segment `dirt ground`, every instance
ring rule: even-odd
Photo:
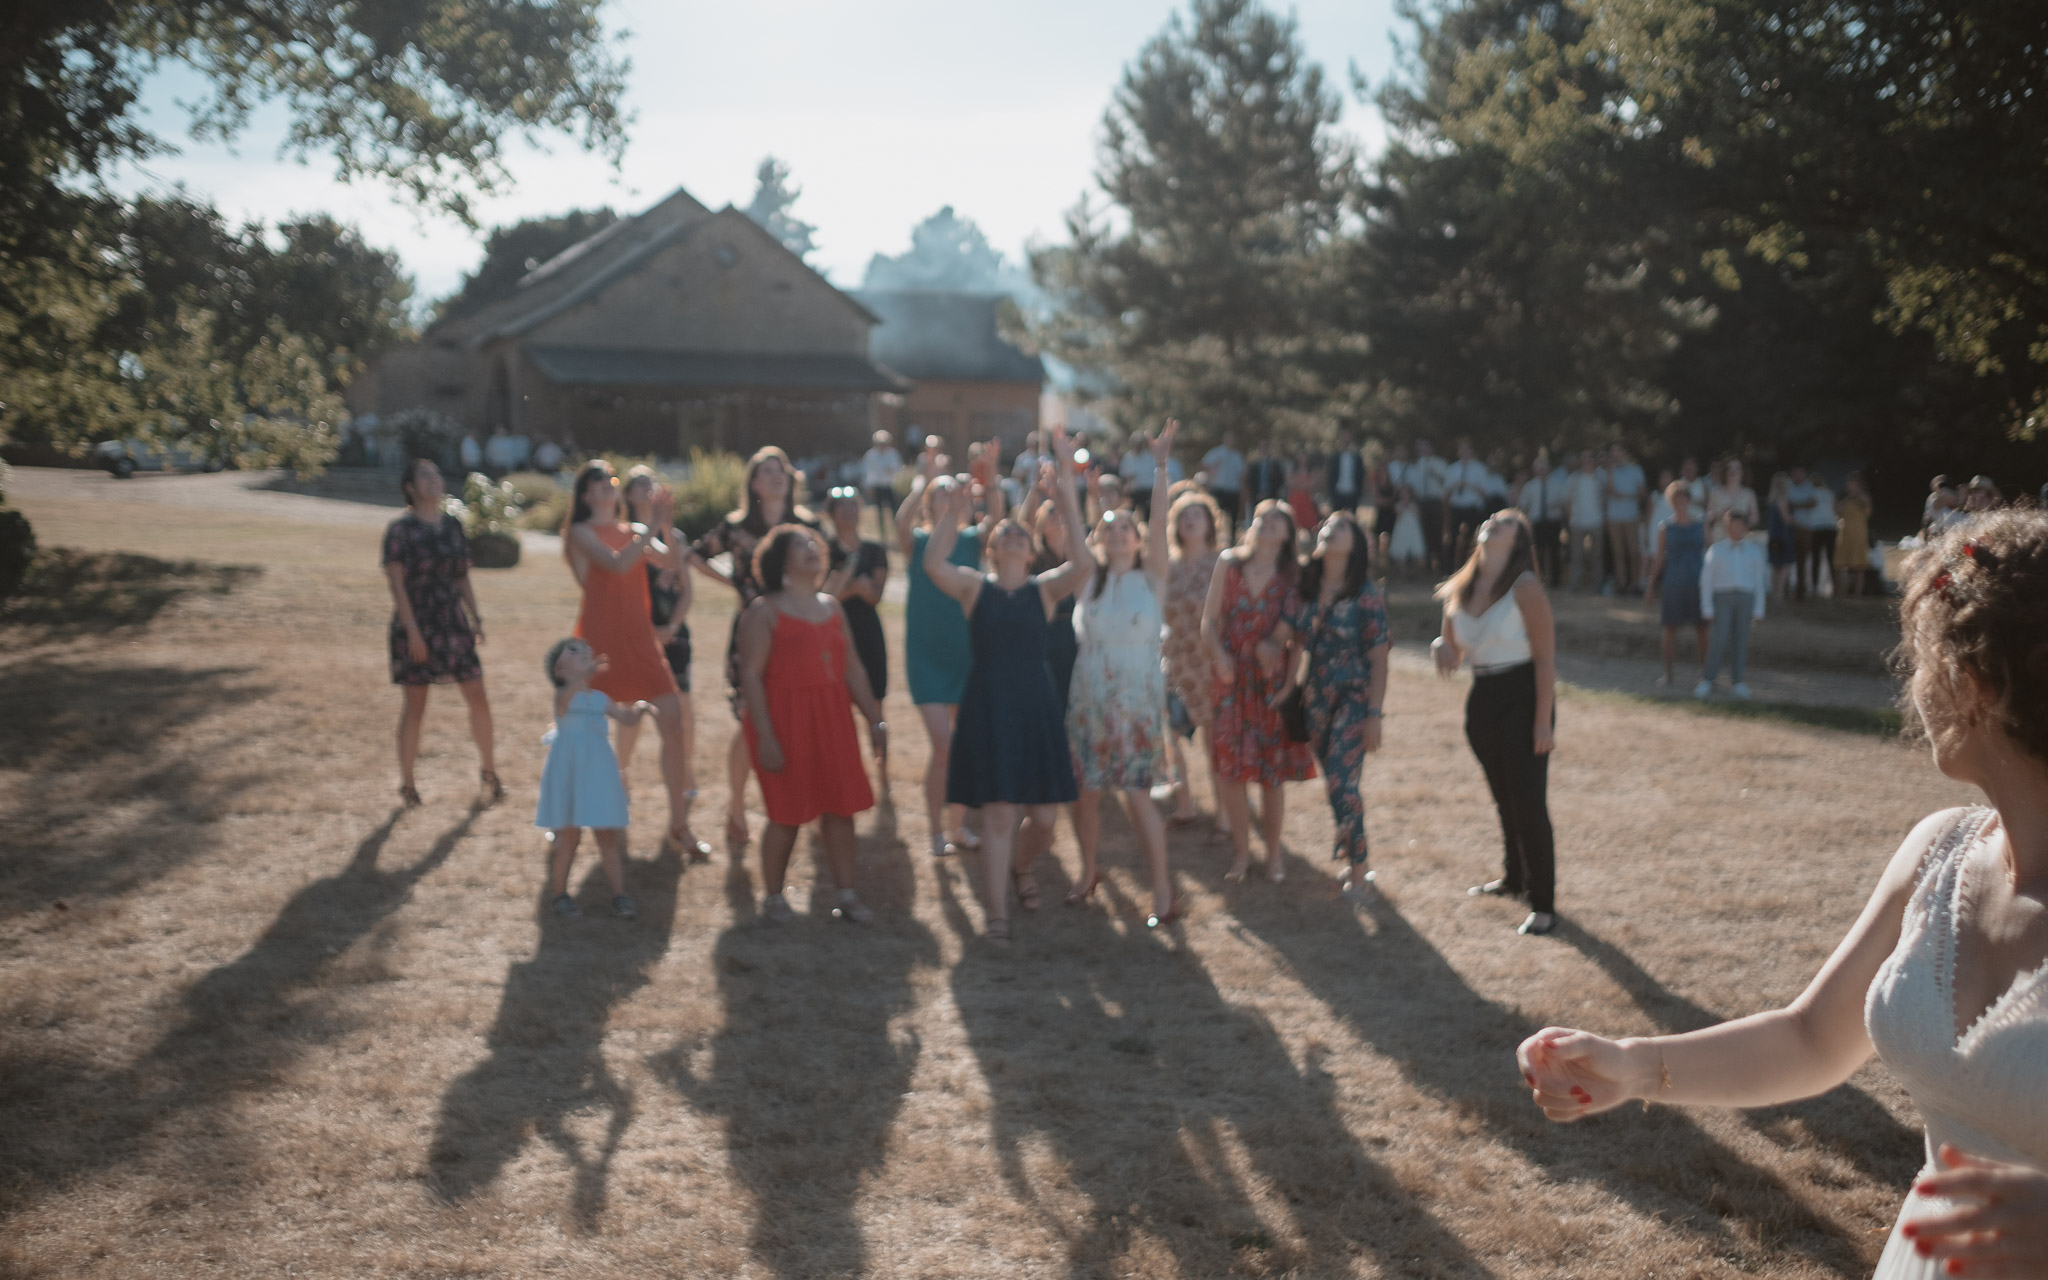
[[[639,920],[541,914],[542,844],[529,823],[550,699],[539,656],[573,621],[576,594],[561,561],[531,547],[518,569],[476,575],[505,803],[475,808],[475,762],[452,690],[431,699],[416,812],[397,808],[377,531],[396,509],[245,488],[240,477],[105,477],[23,470],[11,494],[52,554],[30,595],[0,613],[0,1275],[19,1276],[1043,1276],[1864,1276],[1920,1157],[1917,1117],[1881,1066],[1820,1099],[1754,1113],[1627,1109],[1576,1127],[1550,1127],[1526,1101],[1510,1052],[1522,1035],[1553,1021],[1627,1034],[1694,1026],[1790,998],[1840,938],[1894,845],[1925,812],[1969,798],[1905,743],[1768,716],[1732,719],[1634,697],[1566,690],[1552,775],[1564,924],[1550,939],[1517,938],[1512,906],[1465,896],[1499,865],[1499,830],[1461,731],[1462,682],[1438,683],[1413,653],[1397,654],[1383,751],[1367,768],[1368,820],[1384,901],[1356,912],[1333,894],[1320,785],[1289,789],[1287,882],[1223,886],[1229,843],[1209,822],[1173,830],[1172,859],[1194,906],[1184,924],[1151,935],[1129,828],[1109,816],[1106,893],[1082,909],[1058,905],[1078,859],[1064,825],[1040,913],[1013,912],[1014,950],[986,949],[973,865],[930,857],[917,780],[925,753],[897,670],[886,710],[898,733],[885,804],[859,820],[860,876],[877,924],[761,923],[754,850],[699,866],[657,851],[663,808],[649,740],[634,765],[631,879]],[[729,721],[719,669],[730,604],[705,590],[695,616],[700,830],[718,829]],[[804,913],[812,862],[801,852],[791,897]],[[577,876],[587,906],[604,896],[587,864]]]

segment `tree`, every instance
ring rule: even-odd
[[[788,165],[770,155],[762,160],[757,170],[757,190],[745,213],[799,258],[803,258],[814,249],[813,235],[816,226],[797,219],[790,210],[801,194],[801,189],[789,185],[790,170]]]
[[[1322,437],[1356,405],[1357,346],[1334,322],[1327,259],[1355,187],[1354,157],[1332,132],[1339,106],[1317,67],[1303,60],[1293,19],[1278,17],[1250,0],[1197,0],[1187,20],[1177,15],[1126,70],[1104,117],[1096,180],[1107,208],[1085,198],[1066,217],[1067,242],[1031,254],[1032,275],[1050,297],[1053,314],[1038,327],[1046,351],[1114,389],[1106,407],[1127,426],[1172,414],[1183,418],[1197,441],[1233,426],[1302,442]]]
[[[445,321],[468,315],[490,303],[512,295],[522,277],[556,255],[617,221],[617,215],[609,206],[593,210],[574,210],[553,217],[531,218],[493,228],[486,239],[484,257],[476,269],[465,277],[457,292],[437,305],[437,320]]]
[[[209,81],[213,96],[197,106],[192,128],[199,137],[232,137],[261,102],[281,101],[291,117],[288,154],[330,153],[340,177],[388,181],[413,200],[468,218],[471,197],[504,186],[503,142],[556,130],[578,130],[583,144],[618,159],[626,125],[619,103],[625,70],[596,19],[601,0],[430,0],[409,4],[362,0],[18,0],[0,10],[0,436],[27,428],[64,444],[90,438],[132,411],[133,386],[122,372],[138,353],[100,345],[106,333],[118,329],[136,283],[104,248],[120,236],[126,212],[99,182],[111,164],[166,148],[132,112],[143,76],[163,61],[184,61]]]
[[[873,254],[866,269],[862,288],[869,290],[925,290],[979,293],[1005,293],[1029,282],[1018,279],[1001,254],[991,246],[981,229],[971,220],[959,217],[949,204],[918,224],[911,232],[911,249],[902,255]]]

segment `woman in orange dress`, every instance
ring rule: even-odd
[[[839,896],[831,917],[850,923],[869,923],[873,913],[855,895],[854,815],[874,805],[851,714],[855,704],[870,727],[870,741],[879,759],[886,741],[886,727],[861,662],[849,661],[853,641],[839,600],[820,590],[829,564],[822,536],[805,525],[783,525],[771,531],[757,550],[754,571],[764,592],[743,613],[736,638],[743,713],[742,725],[769,819],[762,838],[764,916],[775,924],[794,916],[783,894],[788,864],[800,827],[815,820]]]
[[[563,553],[584,592],[574,632],[607,662],[590,686],[618,702],[648,701],[653,707],[662,742],[662,770],[670,801],[668,842],[677,849],[692,850],[698,845],[688,826],[690,791],[680,692],[655,634],[644,562],[656,563],[681,572],[688,568],[682,548],[665,543],[655,531],[669,529],[673,514],[673,497],[664,486],[653,494],[653,526],[632,526],[624,520],[617,480],[610,466],[601,460],[588,463],[575,479],[572,508],[563,530]]]

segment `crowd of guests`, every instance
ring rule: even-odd
[[[1132,817],[1152,889],[1149,928],[1178,919],[1169,823],[1194,816],[1184,742],[1207,759],[1233,850],[1226,881],[1251,872],[1253,785],[1267,880],[1285,876],[1280,840],[1286,784],[1323,773],[1346,895],[1371,895],[1360,772],[1382,742],[1389,637],[1374,552],[1402,534],[1347,502],[1386,491],[1373,469],[1338,458],[1323,472],[1334,510],[1261,493],[1269,457],[1207,469],[1240,477],[1238,522],[1217,491],[1173,476],[1174,423],[1131,450],[1152,467],[1094,467],[1060,431],[1007,477],[995,441],[977,447],[965,472],[928,446],[890,518],[908,576],[903,665],[932,749],[924,786],[935,856],[983,858],[986,939],[1007,946],[1012,905],[1040,908],[1036,874],[1064,806],[1083,860],[1069,905],[1087,904],[1099,883],[1099,801],[1114,793]],[[1630,1101],[1763,1107],[1839,1085],[1875,1052],[1886,1060],[1926,1117],[1927,1157],[1888,1239],[1877,1276],[2042,1275],[2048,1261],[2048,863],[2048,514],[1999,506],[1996,489],[1973,482],[1958,499],[1937,480],[1900,606],[1910,704],[1942,773],[1980,789],[1989,804],[1932,814],[1905,840],[1834,957],[1786,1008],[1679,1035],[1621,1039],[1550,1026],[1522,1043],[1517,1060],[1534,1101],[1552,1120],[1575,1121]],[[743,505],[693,544],[674,527],[672,501],[653,476],[591,463],[578,473],[562,551],[584,594],[574,630],[545,655],[556,715],[534,820],[552,840],[546,900],[564,917],[580,912],[567,884],[584,827],[592,830],[616,915],[634,915],[621,846],[629,810],[621,770],[642,719],[661,727],[671,844],[707,858],[690,827],[690,575],[711,577],[740,597],[725,664],[734,715],[729,838],[745,843],[744,782],[758,777],[768,821],[760,839],[767,921],[791,918],[782,887],[798,830],[817,822],[838,920],[871,921],[857,893],[853,819],[876,802],[862,750],[885,759],[888,656],[875,609],[890,570],[888,548],[861,535],[861,513],[880,485],[832,488],[819,515],[796,500],[801,479],[778,448],[749,460]],[[1827,507],[1837,536],[1869,510],[1858,485],[1838,496],[1790,471],[1761,504],[1733,464],[1712,476],[1672,475],[1647,505],[1627,455],[1579,459],[1555,507],[1542,461],[1506,503],[1462,448],[1437,517],[1442,625],[1432,650],[1440,674],[1471,668],[1465,734],[1493,796],[1503,835],[1503,872],[1470,892],[1527,899],[1523,934],[1555,928],[1555,860],[1546,784],[1556,716],[1548,554],[1616,574],[1623,588],[1661,591],[1665,626],[1709,628],[1709,675],[1730,657],[1739,681],[1745,628],[1809,553],[1830,561],[1816,509]],[[466,696],[487,794],[500,797],[477,650],[483,636],[460,525],[441,511],[442,481],[432,462],[411,463],[401,481],[409,509],[387,531],[392,677],[406,691],[398,741],[405,803],[420,803],[411,774],[427,687],[453,681]],[[1778,562],[1772,512],[1779,512],[1796,559]],[[1575,514],[1582,498],[1601,512],[1599,531]]]

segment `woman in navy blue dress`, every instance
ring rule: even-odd
[[[997,523],[987,542],[988,573],[952,564],[948,558],[970,509],[967,494],[956,489],[933,495],[935,529],[924,550],[924,570],[934,584],[959,602],[969,622],[972,665],[953,730],[947,770],[946,802],[982,810],[988,940],[1000,946],[1008,945],[1008,895],[1014,880],[1022,907],[1033,911],[1040,901],[1031,865],[1051,843],[1058,804],[1075,802],[1078,790],[1059,696],[1049,664],[1050,621],[1061,600],[1082,586],[1090,562],[1080,558],[1035,576],[1031,571],[1033,541],[1028,529],[1012,518]],[[1073,548],[1086,541],[1065,432],[1056,429],[1054,452],[1061,466],[1056,499]]]

